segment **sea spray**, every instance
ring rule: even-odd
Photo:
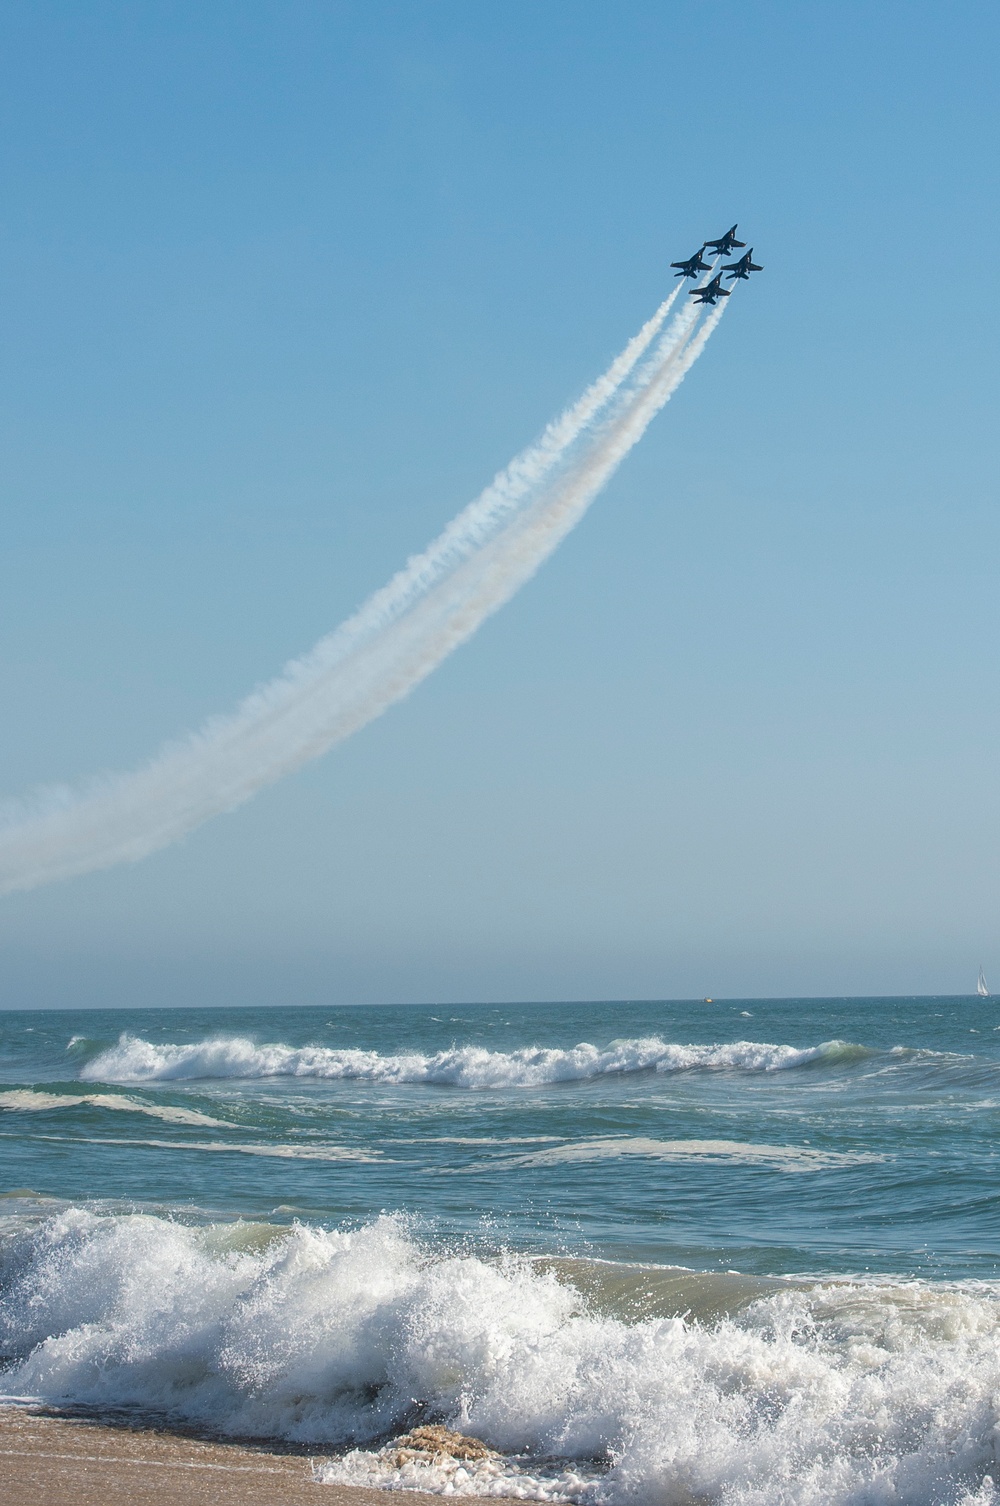
[[[404,1483],[455,1493],[455,1475],[429,1464],[401,1483],[386,1469],[378,1445],[421,1421],[437,1421],[480,1439],[501,1457],[480,1480],[474,1464],[457,1491],[604,1502],[706,1500],[741,1506],[855,1506],[859,1501],[927,1506],[994,1502],[1000,1408],[1000,1290],[993,1284],[790,1283],[712,1323],[667,1316],[631,1322],[601,1314],[572,1283],[511,1255],[491,1259],[422,1242],[400,1219],[383,1218],[356,1230],[191,1227],[149,1215],[114,1215],[71,1207],[0,1243],[0,1327],[7,1391],[57,1405],[128,1409],[228,1436],[285,1438],[325,1450],[354,1448],[320,1467],[321,1478],[362,1484]]]

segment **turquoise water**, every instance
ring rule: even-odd
[[[515,1247],[763,1272],[882,1272],[993,1277],[1000,1257],[995,1129],[1000,1115],[1000,1007],[989,1000],[914,999],[313,1010],[11,1013],[0,1017],[4,1182],[61,1198],[107,1199],[275,1219],[364,1220],[386,1209],[407,1209],[442,1234],[490,1231]],[[683,1066],[659,1046],[714,1047],[719,1065]],[[624,1041],[610,1060],[576,1063],[565,1056],[583,1041],[604,1049]],[[269,1045],[316,1048],[315,1059],[267,1059]],[[533,1066],[514,1055],[527,1047],[563,1053]],[[207,1117],[209,1124],[176,1122],[177,1108]],[[12,1089],[45,1090],[41,1102],[9,1096]],[[805,1054],[785,1065],[774,1044]],[[170,1047],[201,1047],[174,1061]],[[123,1033],[136,1044],[113,1051]]]
[[[1000,1427],[1000,1210],[995,1133],[1000,1112],[1000,1004],[976,999],[921,998],[332,1009],[11,1012],[0,1017],[0,1336],[7,1391],[62,1404],[129,1407],[229,1434],[293,1437],[357,1451],[330,1468],[336,1478],[454,1490],[450,1474],[391,1480],[376,1446],[425,1416],[461,1424],[493,1443],[500,1459],[471,1484],[547,1499],[774,1501],[993,1501]]]

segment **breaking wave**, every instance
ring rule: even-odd
[[[1000,1289],[992,1285],[785,1283],[709,1322],[657,1315],[630,1322],[601,1312],[568,1277],[513,1257],[485,1260],[466,1250],[434,1250],[391,1217],[352,1232],[242,1225],[194,1228],[146,1214],[116,1215],[69,1207],[0,1244],[0,1331],[7,1392],[57,1405],[128,1408],[229,1436],[281,1438],[352,1451],[321,1466],[321,1478],[361,1484],[410,1485],[438,1491],[616,1503],[715,1501],[737,1506],[857,1506],[857,1502],[933,1506],[994,1503],[1000,1414]],[[497,1455],[461,1469],[410,1463],[405,1480],[388,1466],[377,1445],[419,1422],[440,1421],[485,1441]]]
[[[243,1037],[216,1038],[192,1044],[158,1044],[124,1033],[114,1047],[104,1051],[83,1067],[79,1076],[86,1081],[129,1083],[209,1079],[282,1077],[362,1080],[390,1084],[421,1083],[475,1089],[529,1087],[643,1071],[724,1070],[770,1072],[808,1065],[856,1060],[867,1055],[865,1047],[837,1040],[801,1050],[787,1045],[743,1041],[706,1045],[679,1045],[653,1037],[614,1041],[604,1049],[585,1042],[568,1049],[531,1047],[502,1052],[466,1044],[429,1054],[414,1051],[390,1055],[368,1050],[258,1043]]]

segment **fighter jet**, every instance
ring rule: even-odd
[[[721,285],[722,278],[720,273],[708,283],[699,288],[689,290],[699,303],[714,305],[719,297],[729,297],[732,290],[724,290]]]
[[[749,251],[735,263],[724,265],[723,271],[730,273],[728,280],[749,279],[750,273],[764,270],[761,265],[756,264],[752,261],[753,251],[752,246]]]
[[[681,269],[674,275],[681,277],[696,277],[703,272],[710,270],[710,264],[703,259],[704,245],[688,260],[670,264],[672,267]]]
[[[735,234],[738,225],[734,224],[726,234],[718,240],[706,242],[706,249],[712,249],[715,254],[720,255],[731,254],[734,249],[741,249],[745,247],[746,243],[738,241]]]

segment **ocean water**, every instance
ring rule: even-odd
[[[995,1503],[1000,1499],[1000,1208],[996,1132],[1000,1110],[1000,1002],[961,998],[318,1009],[0,1013],[0,1391],[61,1406],[138,1414],[230,1437],[282,1438],[315,1447],[326,1479],[444,1492],[612,1503]],[[398,1462],[383,1446],[415,1424],[433,1420],[478,1436],[496,1452],[484,1462]]]

